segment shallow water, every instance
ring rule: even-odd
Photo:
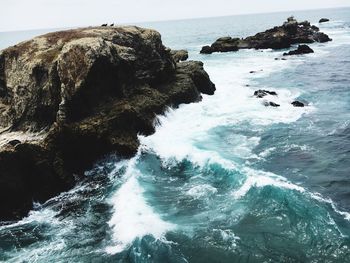
[[[329,34],[334,42],[322,44],[312,44],[315,54],[288,58],[288,61],[273,60],[284,52],[247,50],[231,53],[199,55],[200,46],[213,42],[219,36],[230,35],[243,37],[282,23],[289,13],[254,15],[142,24],[160,30],[166,45],[172,48],[187,48],[190,52],[190,59],[200,59],[218,88],[215,96],[203,96],[203,102],[180,106],[177,110],[170,109],[165,116],[159,116],[159,125],[155,134],[147,137],[140,136],[142,145],[137,156],[130,160],[121,160],[114,155],[98,163],[94,169],[86,173],[86,180],[73,190],[37,206],[30,216],[15,224],[3,224],[0,228],[0,261],[13,262],[350,262],[350,181],[349,173],[350,134],[350,9],[335,9],[293,13],[300,20],[307,19],[314,23],[321,17],[329,17],[332,22],[320,25],[321,30]],[[254,91],[261,88],[277,91],[278,97],[271,96],[267,98],[282,105],[278,108],[267,108],[262,105],[263,100],[252,97]],[[295,109],[290,103],[296,99],[305,101],[309,107]],[[13,38],[0,33],[2,48],[11,43]],[[28,32],[15,39],[24,39],[39,32]],[[248,74],[252,70],[260,71],[255,74]]]

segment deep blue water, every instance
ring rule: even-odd
[[[215,96],[204,96],[202,102],[182,106],[159,117],[160,124],[155,135],[140,138],[142,145],[137,156],[130,160],[121,160],[115,155],[96,164],[96,168],[86,173],[86,180],[71,191],[40,205],[28,217],[17,223],[0,227],[0,261],[9,262],[350,262],[350,79],[350,8],[312,11],[251,15],[142,24],[160,31],[165,44],[172,48],[184,48],[190,50],[190,59],[200,59],[218,88]],[[318,26],[333,38],[332,43],[312,44],[315,54],[293,57],[286,61],[276,60],[284,51],[266,51],[247,50],[231,53],[199,55],[200,46],[211,43],[218,37],[229,35],[243,37],[280,24],[292,13],[299,20],[307,19],[316,24],[320,17],[328,17],[332,21]],[[280,104],[279,108],[263,107],[263,100],[252,97],[254,91],[262,88],[276,91],[279,96],[266,98]],[[42,32],[0,33],[0,48]],[[295,108],[290,104],[295,98],[309,104],[304,108]],[[248,74],[252,70],[259,70],[257,74]]]

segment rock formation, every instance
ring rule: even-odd
[[[172,56],[175,62],[177,62],[186,61],[188,58],[188,51],[186,50],[171,50],[170,53]]]
[[[262,98],[268,95],[277,96],[277,93],[274,91],[262,90],[258,90],[254,92],[254,96],[258,98]]]
[[[295,107],[304,107],[305,105],[305,104],[299,101],[293,101],[291,104]]]
[[[327,18],[321,18],[319,21],[319,23],[323,23],[331,21]]]
[[[319,32],[319,28],[310,24],[308,21],[298,22],[291,16],[282,26],[277,26],[273,28],[244,39],[228,37],[223,37],[218,39],[210,46],[204,46],[200,53],[205,54],[210,54],[214,52],[220,52],[237,51],[240,49],[269,49],[267,48],[276,49],[282,49],[291,47],[291,45],[295,44],[319,42],[326,42],[331,40],[326,34]]]
[[[313,53],[315,52],[307,45],[299,45],[297,49],[295,50],[293,50],[283,54],[283,56],[297,55]]]
[[[264,106],[269,107],[269,106],[274,107],[280,107],[280,105],[276,103],[269,101],[265,101],[264,104]]]
[[[135,154],[139,145],[137,134],[149,135],[154,132],[154,119],[156,114],[161,114],[167,106],[176,106],[180,104],[200,101],[201,93],[214,94],[215,87],[204,70],[201,62],[192,61],[177,63],[168,49],[163,46],[160,35],[157,31],[136,27],[93,27],[50,33],[2,50],[0,54],[0,191],[1,208],[0,220],[11,220],[21,218],[31,209],[33,201],[43,202],[57,194],[72,187],[83,174],[98,159],[107,154],[114,152],[124,157],[129,157]]]

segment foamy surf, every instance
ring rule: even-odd
[[[167,231],[175,229],[175,225],[162,220],[160,215],[156,214],[154,210],[147,203],[143,195],[144,191],[138,181],[139,172],[133,165],[137,157],[135,157],[127,169],[125,176],[126,176],[126,180],[109,201],[113,208],[113,215],[108,223],[112,231],[112,243],[106,248],[106,252],[110,254],[115,254],[121,252],[131,245],[134,240],[141,238],[147,235],[151,235],[157,239],[162,239]]]

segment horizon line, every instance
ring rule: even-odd
[[[133,22],[122,22],[118,23],[116,22],[108,22],[108,23],[113,23],[117,26],[133,25],[140,24],[153,23],[170,22],[181,21],[192,20],[209,19],[229,17],[236,16],[241,16],[256,15],[269,14],[284,13],[289,12],[312,11],[332,9],[350,8],[350,4],[349,6],[332,7],[316,8],[302,9],[286,10],[267,12],[256,12],[237,14],[224,15],[212,16],[208,16],[188,18],[184,18],[164,20],[152,20]],[[43,28],[33,28],[14,30],[10,30],[0,31],[0,33],[6,33],[32,31],[48,30],[67,29],[79,28],[88,27],[94,27],[99,25],[78,25],[74,26],[55,27]]]

